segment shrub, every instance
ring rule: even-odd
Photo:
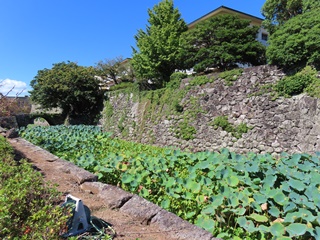
[[[58,202],[60,198],[60,194],[54,189],[43,183],[43,178],[39,172],[35,172],[31,165],[25,161],[17,162],[13,159],[12,153],[12,149],[2,136],[0,136],[0,151],[1,155],[0,164],[0,230],[0,239],[58,239],[59,235],[61,234],[67,220],[67,216],[64,216],[62,208],[55,206]]]
[[[308,88],[308,91],[311,95],[315,95],[315,94],[309,86],[314,82],[318,80],[316,76],[317,73],[316,70],[309,66],[307,66],[301,71],[292,76],[288,76],[282,79],[278,82],[277,83],[274,88],[276,92],[277,92],[282,96],[291,96],[299,94],[303,92]]]
[[[219,74],[219,78],[220,78],[224,79],[227,85],[230,86],[232,85],[232,82],[236,81],[241,75],[243,71],[243,69],[237,68],[238,69],[234,69],[227,71],[225,71]]]
[[[174,73],[170,76],[170,80],[166,85],[167,88],[177,89],[181,86],[180,85],[182,79],[187,78],[188,75],[186,73],[180,72],[176,72]]]
[[[178,129],[176,131],[176,137],[187,141],[190,140],[194,139],[194,134],[196,134],[196,129],[192,126],[185,120],[178,125]]]
[[[242,136],[242,134],[247,133],[251,128],[247,126],[248,125],[244,123],[240,123],[238,126],[234,126],[228,121],[228,117],[226,116],[219,116],[214,119],[212,124],[214,128],[214,129],[218,129],[220,126],[222,129],[222,130],[226,131],[232,134],[232,136],[238,138],[236,139],[240,139]]]
[[[121,89],[133,88],[138,84],[131,82],[122,82],[116,85],[114,85],[110,87],[110,91],[115,91]]]
[[[189,83],[190,86],[199,86],[203,85],[207,83],[211,83],[215,80],[206,76],[196,76],[198,77],[194,77]]]

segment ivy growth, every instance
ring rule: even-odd
[[[228,120],[228,117],[226,116],[218,116],[213,120],[212,125],[216,131],[220,126],[222,129],[222,130],[226,131],[232,134],[232,136],[238,138],[236,139],[240,139],[244,133],[246,133],[253,128],[248,127],[246,123],[241,123],[237,126],[232,125]]]

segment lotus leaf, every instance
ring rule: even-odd
[[[273,236],[280,237],[284,235],[285,233],[285,226],[282,225],[284,224],[277,222],[273,224],[272,224],[270,228],[270,232],[271,232]]]
[[[301,181],[297,180],[290,178],[292,179],[289,179],[288,183],[290,186],[292,188],[298,191],[302,191],[306,189],[306,185]]]
[[[277,207],[273,206],[271,207],[270,208],[268,212],[272,215],[272,216],[277,218],[280,217],[280,213],[281,213],[279,209]]]
[[[286,231],[289,233],[290,237],[299,236],[304,235],[307,230],[307,225],[305,224],[297,223],[294,223],[290,224],[290,225],[286,227]]]
[[[237,219],[237,223],[238,223],[240,227],[244,228],[245,230],[249,232],[253,232],[258,231],[258,228],[255,227],[253,222],[250,220],[249,220],[245,217],[242,216]]]
[[[209,205],[204,208],[203,209],[201,212],[201,214],[208,215],[214,215],[215,213],[216,208],[217,210],[217,206],[215,206],[212,204]]]
[[[199,217],[201,218],[197,219],[195,223],[196,225],[201,227],[210,232],[212,232],[214,230],[216,222],[215,224],[215,221],[213,219],[209,218]]]
[[[256,213],[253,213],[247,217],[250,218],[258,222],[267,222],[268,220],[268,218],[266,216],[257,214]]]
[[[274,201],[278,204],[284,206],[282,205],[288,204],[289,200],[289,199],[282,191],[278,191],[273,197]]]
[[[253,197],[258,204],[262,204],[267,202],[268,197],[265,195],[260,193],[256,193],[252,195],[254,196]]]
[[[234,187],[238,185],[239,184],[239,180],[238,177],[233,175],[234,176],[230,176],[225,179],[225,180],[229,186]]]
[[[297,210],[297,207],[295,203],[291,202],[283,206],[284,213],[292,212],[293,211]]]

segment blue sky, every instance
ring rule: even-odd
[[[130,46],[135,46],[134,36],[139,29],[145,29],[148,18],[147,10],[158,4],[161,0],[126,0],[120,1],[108,0],[0,0],[0,6],[1,12],[0,19],[0,92],[5,93],[14,86],[16,86],[10,95],[15,95],[20,89],[25,89],[21,96],[28,95],[27,91],[31,89],[29,85],[31,80],[37,75],[37,71],[46,68],[50,69],[54,63],[65,61],[73,61],[83,66],[94,66],[99,60],[110,59],[120,56],[124,58],[131,57],[132,51]],[[221,1],[207,0],[175,0],[174,4],[179,10],[184,20],[189,23],[222,5],[262,18],[261,9],[266,0],[244,0],[240,1],[232,0]]]

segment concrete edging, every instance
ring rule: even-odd
[[[106,206],[112,209],[117,209],[132,216],[143,224],[157,224],[160,230],[167,231],[171,237],[183,240],[195,239],[208,240],[219,240],[218,238],[214,238],[211,233],[182,219],[173,213],[167,211],[139,196],[125,191],[119,187],[99,182],[97,176],[65,160],[61,159],[45,150],[21,138],[7,139],[14,146],[15,150],[23,154],[25,158],[32,160],[35,154],[44,161],[53,162],[55,163],[57,168],[66,173],[70,174],[73,179],[75,179],[80,186],[82,190],[95,194]],[[23,151],[23,149],[28,149],[28,152]]]

